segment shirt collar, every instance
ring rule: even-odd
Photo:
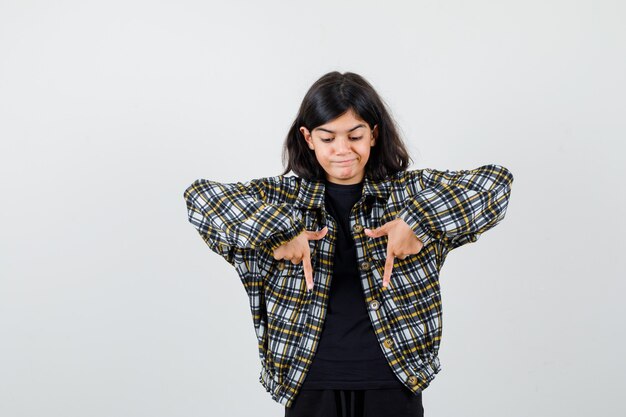
[[[294,205],[300,208],[309,209],[323,207],[325,199],[325,185],[324,180],[319,179],[309,180],[301,177],[299,192],[297,199]],[[390,190],[391,182],[389,179],[377,180],[372,179],[367,173],[364,178],[363,189],[363,195],[376,197],[387,200]]]

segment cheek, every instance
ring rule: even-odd
[[[370,154],[370,149],[369,147],[361,150],[360,155],[361,159],[360,163],[365,164],[369,158]]]
[[[331,154],[327,153],[322,153],[320,157],[320,158],[323,162],[323,163],[327,165],[330,164],[331,156]]]
[[[316,158],[317,158],[319,164],[325,167],[329,165],[329,159],[326,155],[322,154],[316,154]]]

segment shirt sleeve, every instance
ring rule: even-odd
[[[426,245],[434,239],[440,239],[450,250],[469,242],[475,242],[481,234],[498,224],[505,216],[514,175],[502,165],[488,164],[474,169],[457,171],[429,169],[407,171],[407,186],[411,195],[405,206],[397,213],[396,218],[401,218],[412,228],[418,238]]]
[[[264,244],[271,250],[292,239],[305,229],[303,221],[297,216],[293,205],[285,203],[267,203],[267,187],[277,187],[276,182],[267,177],[244,182],[222,183],[205,179],[197,179],[184,192],[189,221],[197,230],[211,249],[225,258],[229,263],[233,264],[235,253],[240,250],[254,249]]]

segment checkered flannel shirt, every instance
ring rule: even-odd
[[[352,209],[349,220],[355,244],[364,300],[380,347],[394,373],[403,384],[416,394],[425,389],[441,369],[438,357],[442,331],[442,311],[439,274],[447,255],[452,249],[477,240],[480,235],[504,219],[514,175],[502,165],[489,164],[471,170],[443,171],[429,168],[398,172],[381,181],[375,181],[366,174],[361,198]],[[277,403],[290,407],[304,379],[315,354],[326,314],[333,269],[333,254],[338,226],[325,209],[325,182],[281,175],[234,183],[221,183],[205,179],[197,179],[184,192],[189,221],[197,230],[210,249],[235,267],[249,298],[261,362],[259,381]],[[402,259],[395,258],[389,288],[381,290],[386,256],[387,237],[369,238],[364,233],[363,228],[374,229],[396,218],[404,219],[424,245],[420,252]],[[328,225],[328,232],[323,239],[309,241],[314,280],[314,291],[307,291],[302,264],[273,258],[273,250],[305,230],[318,230]]]

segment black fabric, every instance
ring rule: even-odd
[[[285,407],[285,417],[424,417],[424,411],[421,392],[415,394],[406,388],[398,389],[348,390],[333,390],[329,389],[300,391],[295,398],[291,407]]]
[[[317,351],[301,388],[302,390],[315,389],[331,389],[358,390],[388,388],[400,388],[404,386],[396,377],[384,356],[376,337],[368,314],[357,264],[356,249],[349,221],[350,212],[355,203],[361,198],[363,182],[349,185],[330,183],[326,180],[326,189],[325,198],[327,211],[335,221],[337,232],[334,256],[334,269],[331,282],[328,309]]]

